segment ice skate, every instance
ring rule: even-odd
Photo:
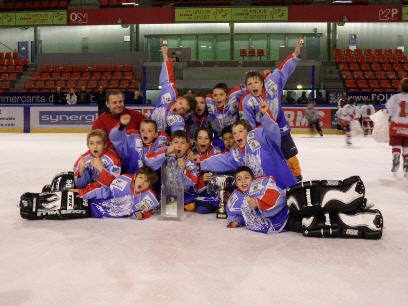
[[[400,164],[400,156],[399,154],[395,154],[393,157],[393,163],[392,167],[391,172],[397,172],[399,168]],[[404,163],[404,169],[405,167],[405,161]]]

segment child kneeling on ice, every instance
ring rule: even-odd
[[[153,214],[153,210],[159,206],[159,203],[154,192],[150,189],[153,184],[157,182],[158,178],[157,174],[150,167],[141,167],[135,175],[128,174],[124,174],[103,183],[107,187],[96,190],[93,192],[87,192],[83,189],[72,190],[79,193],[81,198],[90,200],[90,204],[92,217],[100,218],[105,217],[128,217],[135,218],[139,220],[147,218]]]

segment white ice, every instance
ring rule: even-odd
[[[28,221],[20,218],[17,206],[21,194],[27,191],[38,192],[58,172],[70,169],[79,154],[85,150],[85,134],[0,134],[0,305],[268,305],[408,305],[408,179],[403,179],[401,170],[395,177],[390,173],[391,155],[389,145],[376,143],[370,138],[356,137],[351,148],[345,147],[343,135],[321,137],[295,136],[305,179],[340,179],[353,175],[360,175],[365,183],[367,199],[383,212],[385,226],[382,239],[376,241],[360,240],[306,238],[296,233],[287,233],[264,235],[243,229],[226,229],[224,221],[216,220],[214,215],[189,214],[183,222],[161,221],[155,216],[142,222],[125,219],[89,219],[66,221]]]

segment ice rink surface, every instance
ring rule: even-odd
[[[370,138],[357,137],[351,149],[345,146],[343,136],[308,137],[304,135],[294,136],[300,152],[299,157],[303,169],[304,179],[342,179],[352,175],[360,175],[366,186],[366,197],[384,214],[384,237],[378,241],[358,240],[306,238],[296,233],[287,233],[264,235],[243,229],[227,229],[224,221],[216,220],[214,215],[189,214],[182,222],[160,221],[157,216],[141,221],[125,219],[89,219],[66,221],[27,221],[20,218],[17,206],[21,194],[27,191],[39,192],[44,184],[49,183],[56,173],[70,169],[78,156],[85,150],[85,134],[0,134],[0,164],[0,270],[0,305],[252,305],[372,305],[408,305],[408,180],[403,179],[401,169],[397,176],[391,175],[391,155],[389,145],[376,143]]]

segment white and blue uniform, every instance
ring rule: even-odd
[[[171,108],[177,97],[177,90],[175,85],[175,81],[173,69],[173,64],[170,60],[162,63],[162,67],[161,72],[159,78],[159,83],[161,87],[160,95],[155,108],[149,118],[157,123],[158,131],[164,131],[171,135],[174,131],[179,130],[184,130],[185,124],[183,117],[170,111]]]
[[[127,131],[117,126],[110,131],[109,137],[117,152],[122,162],[122,168],[124,173],[132,174],[136,173],[139,168],[143,166],[148,166],[154,170],[158,170],[160,167],[151,153],[157,153],[162,148],[169,145],[169,140],[167,136],[164,132],[159,133],[159,136],[155,139],[153,143],[149,145],[145,145],[142,140],[140,133],[137,131]],[[149,154],[149,158],[145,157]]]
[[[147,189],[141,192],[136,192],[134,189],[134,175],[125,174],[118,177],[112,181],[108,187],[89,193],[82,195],[80,194],[82,198],[90,200],[90,204],[92,216],[97,218],[108,217],[121,217],[132,216],[134,219],[134,213],[139,212],[143,213],[152,211],[160,205],[154,193],[151,189]]]
[[[244,148],[233,148],[223,154],[219,154],[202,161],[200,165],[202,171],[221,172],[233,172],[240,166],[248,166],[253,172],[255,176],[273,176],[280,188],[286,188],[292,186],[297,183],[285,160],[280,148],[281,136],[278,125],[272,118],[271,113],[268,111],[261,119],[262,126],[253,130],[248,133],[246,143]]]
[[[263,233],[277,232],[281,232],[284,228],[289,217],[289,213],[286,201],[286,195],[285,191],[276,186],[276,184],[272,177],[262,177],[253,180],[247,193],[243,193],[237,188],[230,196],[226,205],[228,217],[228,222],[237,222],[239,226],[245,226],[250,230]],[[245,197],[250,197],[255,199],[257,203],[257,207],[250,207]]]
[[[75,162],[74,166],[75,186],[78,188],[84,188],[86,187],[92,189],[101,187],[99,182],[100,176],[105,174],[105,172],[111,175],[116,176],[120,175],[120,161],[119,157],[116,152],[110,149],[106,148],[103,152],[100,158],[106,171],[102,171],[100,174],[99,171],[93,167],[92,163],[93,157],[90,151],[85,152],[87,153],[82,154],[80,158]],[[85,159],[85,170],[81,176],[79,176],[79,170],[81,166],[81,159]]]
[[[265,77],[264,81],[264,88],[262,94],[258,97],[254,96],[248,92],[243,96],[239,104],[239,110],[244,119],[248,121],[252,128],[254,128],[261,124],[262,115],[259,109],[259,104],[262,102],[266,102],[276,121],[278,123],[282,137],[290,133],[290,127],[285,118],[281,105],[283,90],[286,84],[287,80],[291,75],[295,69],[300,59],[292,54],[285,59],[279,66],[279,67]]]

